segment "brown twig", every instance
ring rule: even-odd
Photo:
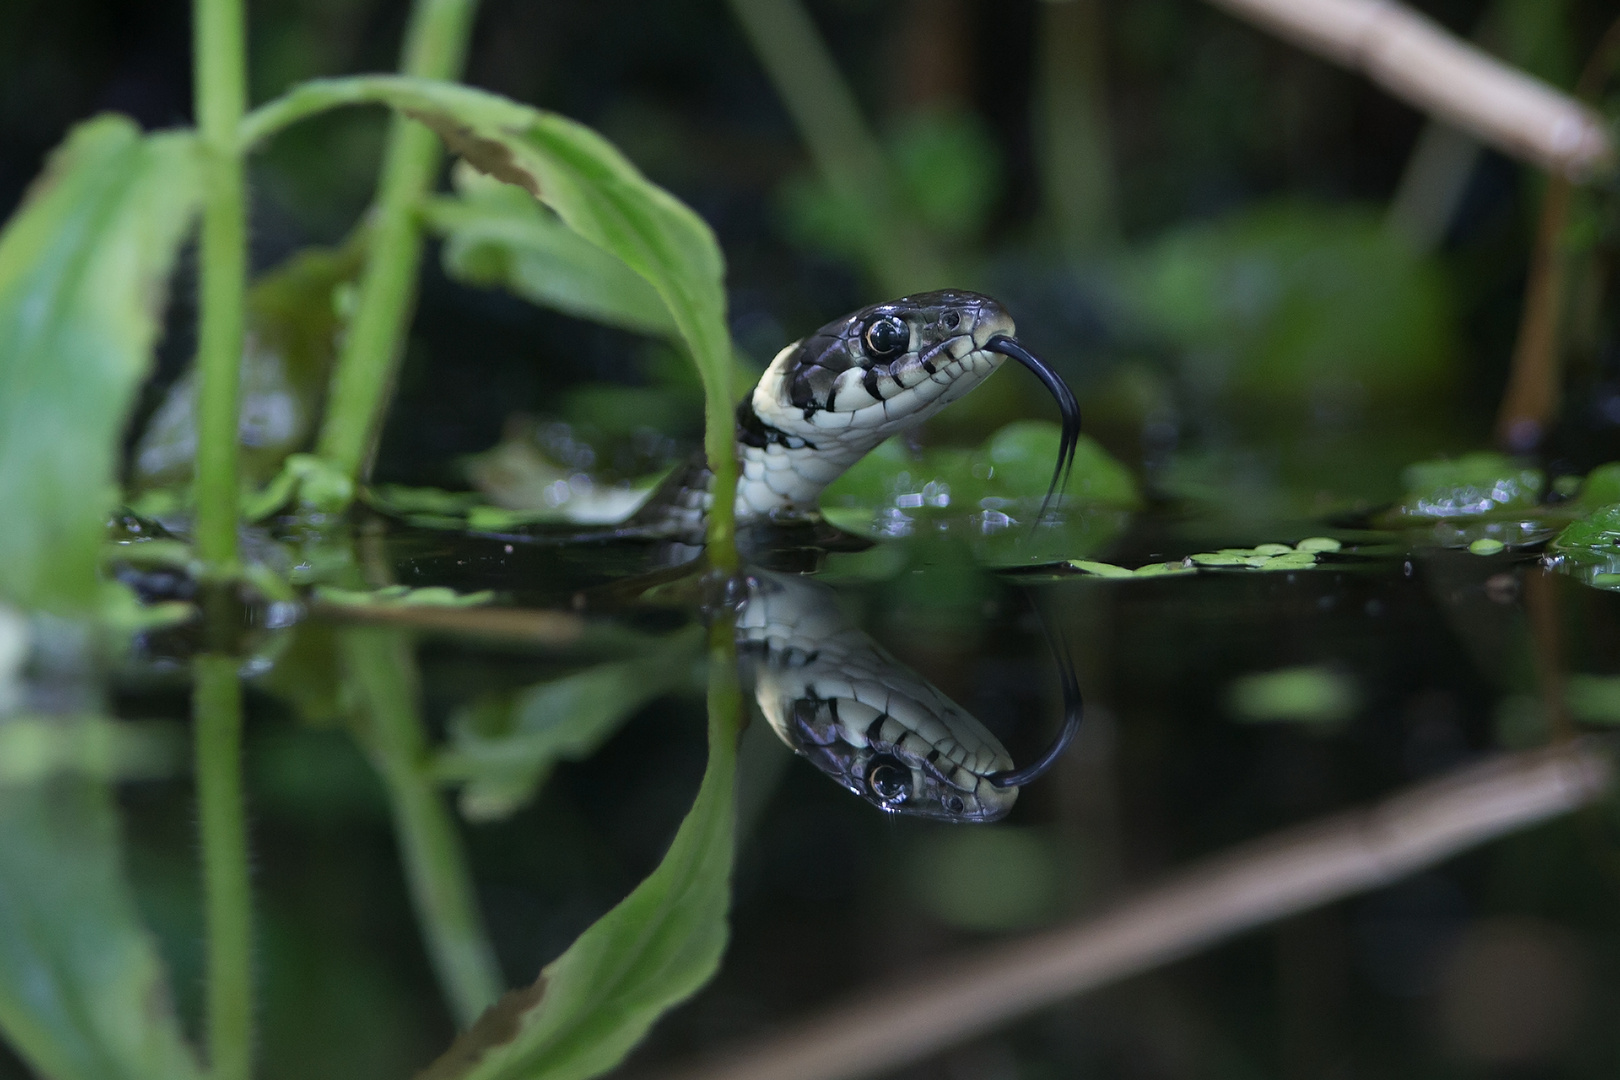
[[[381,624],[433,633],[467,635],[543,645],[566,645],[577,641],[584,633],[586,621],[573,613],[544,609],[502,608],[456,608],[424,606],[355,605],[319,603],[312,606],[312,614],[335,621]]]
[[[1536,448],[1559,411],[1562,383],[1561,329],[1567,262],[1562,243],[1572,199],[1572,185],[1568,176],[1556,173],[1549,178],[1539,219],[1528,274],[1524,307],[1515,344],[1509,380],[1498,414],[1496,433],[1497,444],[1514,453]],[[1577,95],[1584,100],[1594,99],[1620,59],[1620,20],[1613,22],[1588,61],[1577,86]]]
[[[1602,119],[1585,105],[1458,38],[1422,15],[1392,0],[1209,0],[1212,4],[1325,58],[1360,71],[1394,95],[1469,132],[1503,152],[1578,181],[1613,167],[1614,147]]]
[[[1530,753],[1503,756],[1421,785],[1372,806],[1274,834],[1201,863],[1089,920],[1012,941],[941,965],[909,981],[868,991],[768,1038],[661,1078],[665,1080],[838,1080],[886,1072],[1062,999],[1180,958],[1247,929],[1389,882],[1498,836],[1571,811],[1602,796],[1612,781],[1609,755],[1590,743],[1575,743]]]

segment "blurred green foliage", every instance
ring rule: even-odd
[[[1242,210],[1215,221],[1169,231],[1129,263],[1120,289],[1121,299],[1151,334],[1162,334],[1175,344],[1184,377],[1200,392],[1214,394],[1282,424],[1304,415],[1366,415],[1373,411],[1408,405],[1448,387],[1455,379],[1455,325],[1446,280],[1438,265],[1413,252],[1369,209],[1284,201]]]
[[[146,137],[128,120],[105,116],[76,127],[35,188],[33,196],[0,236],[0,386],[0,500],[10,520],[0,540],[0,597],[23,606],[82,612],[96,599],[98,555],[106,514],[115,505],[120,439],[136,390],[149,371],[170,269],[199,197],[196,155],[191,136],[177,133]]]

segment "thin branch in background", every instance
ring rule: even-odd
[[[498,607],[478,608],[456,608],[425,606],[383,606],[316,603],[311,610],[312,615],[338,622],[371,623],[425,632],[545,646],[565,646],[577,642],[586,631],[586,620],[571,612],[543,609]]]
[[[863,118],[857,100],[800,0],[730,0],[732,9],[787,108],[819,173],[833,191],[851,204],[866,207],[871,224],[867,261],[888,292],[897,293],[951,285],[945,263],[893,203],[891,176],[883,150]]]
[[[887,1072],[978,1035],[1062,999],[1183,958],[1230,936],[1393,881],[1510,832],[1562,815],[1606,796],[1614,769],[1608,752],[1587,742],[1496,758],[1415,787],[1375,805],[1286,830],[1211,858],[1091,919],[1016,940],[947,962],[904,982],[871,990],[764,1039],[660,1080],[841,1080]]]
[[[1066,254],[1072,257],[1093,252],[1118,240],[1110,130],[1106,106],[1106,82],[1104,68],[1104,24],[1101,0],[1049,0],[1041,5],[1038,118],[1044,199]]]
[[[1420,14],[1391,0],[1208,0],[1211,4],[1330,60],[1362,72],[1393,95],[1468,132],[1505,153],[1579,182],[1614,167],[1614,146],[1602,118],[1586,106],[1541,81],[1463,41]]]
[[[1524,307],[1514,348],[1508,384],[1497,416],[1496,433],[1497,443],[1509,451],[1522,452],[1537,448],[1558,413],[1562,388],[1563,357],[1561,329],[1567,268],[1563,242],[1573,195],[1572,184],[1566,176],[1557,173],[1549,178],[1537,227],[1527,281]],[[1576,92],[1583,100],[1594,98],[1620,61],[1620,19],[1605,34],[1582,73]]]
[[[1445,122],[1432,120],[1424,126],[1409,158],[1387,212],[1385,223],[1387,230],[1405,241],[1415,252],[1432,253],[1442,245],[1482,152],[1480,144],[1470,135]]]
[[[336,364],[317,451],[351,480],[359,480],[370,468],[413,311],[423,241],[415,207],[433,184],[443,154],[438,136],[417,122],[398,115],[392,119],[376,200],[368,215],[368,255],[358,288],[355,311]],[[403,74],[440,79],[456,79],[462,71],[477,0],[416,0],[407,29],[401,68]]]

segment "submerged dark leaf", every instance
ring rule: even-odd
[[[436,770],[444,779],[465,781],[459,801],[463,814],[476,821],[505,817],[532,799],[559,760],[580,760],[595,752],[622,724],[653,699],[688,685],[698,641],[684,634],[646,658],[604,664],[522,690],[514,696],[488,699],[460,711],[451,720],[451,748],[440,756]]]

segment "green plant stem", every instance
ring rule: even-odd
[[[433,181],[443,154],[438,138],[421,124],[397,115],[392,120],[377,197],[369,215],[368,258],[360,280],[355,311],[334,372],[317,452],[353,480],[361,478],[372,458],[415,300],[423,234],[414,209]],[[401,68],[406,75],[453,80],[461,73],[477,0],[416,0],[408,26]]]
[[[204,884],[207,950],[206,1017],[208,1055],[212,1080],[247,1080],[251,1072],[253,1017],[251,935],[251,902],[241,764],[242,699],[235,658],[219,655],[203,655],[195,661],[194,713],[197,797]]]
[[[1118,239],[1114,199],[1109,132],[1104,100],[1101,0],[1066,0],[1040,4],[1040,113],[1043,186],[1047,209],[1067,256],[1090,254]]]
[[[346,672],[361,700],[366,728],[362,734],[390,796],[397,839],[413,903],[434,969],[457,1024],[465,1030],[499,997],[503,982],[478,909],[466,857],[457,829],[430,771],[427,741],[418,708],[415,666],[407,636],[398,630],[358,626],[343,632],[341,645]]]
[[[237,544],[239,374],[243,347],[246,276],[246,199],[242,161],[237,148],[237,132],[246,103],[244,26],[241,0],[194,0],[195,106],[205,183],[200,250],[196,487],[197,512],[196,543],[205,565],[216,575],[235,572]]]
[[[854,95],[800,0],[729,0],[733,10],[804,139],[812,159],[827,184],[844,200],[866,207],[872,227],[866,255],[870,269],[889,292],[897,293],[951,286],[949,267],[895,202],[889,168],[882,149],[863,118]]]

